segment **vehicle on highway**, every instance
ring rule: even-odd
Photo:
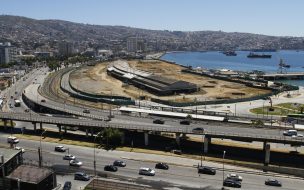
[[[115,160],[113,163],[114,166],[122,167],[126,167],[126,163],[120,160]]]
[[[153,120],[153,123],[156,124],[164,124],[166,122],[164,120],[160,119],[157,119]]]
[[[241,183],[242,182],[231,179],[225,179],[223,183],[223,186],[232,187],[242,188],[241,187]]]
[[[107,165],[104,167],[104,171],[109,171],[114,172],[118,171],[118,168],[116,166],[112,165]]]
[[[74,180],[89,181],[90,180],[90,176],[83,172],[76,172],[74,175]]]
[[[198,169],[198,173],[203,174],[215,175],[216,174],[216,170],[213,168],[206,166],[199,166]]]
[[[19,143],[19,139],[18,138],[13,136],[9,136],[7,139],[7,142],[10,143],[15,144]]]
[[[58,152],[66,152],[66,148],[64,146],[60,145],[56,146],[55,147],[55,151]]]
[[[75,166],[79,167],[82,166],[83,163],[82,162],[75,159],[71,160],[70,159],[69,165],[71,166]]]
[[[90,110],[89,109],[85,109],[84,108],[83,113],[90,113]]]
[[[286,136],[294,136],[295,135],[296,137],[297,133],[297,130],[287,130],[283,132],[283,135]]]
[[[139,170],[139,174],[141,175],[154,176],[155,174],[155,170],[149,168],[143,167],[142,166]]]
[[[43,103],[47,101],[44,99],[42,99],[41,102],[43,102]]]
[[[204,128],[198,127],[195,128],[191,130],[193,131],[191,132],[196,133],[203,133],[204,132]]]
[[[299,132],[297,135],[293,135],[290,137],[295,138],[303,138],[304,137],[303,134],[299,134]]]
[[[21,150],[22,153],[26,152],[25,151],[25,149],[21,147],[16,146],[14,149],[17,150]]]
[[[71,181],[66,181],[63,187],[63,190],[70,190],[72,186],[72,185]]]
[[[169,168],[169,166],[165,163],[157,163],[155,166],[155,168],[160,169],[168,170]]]
[[[14,106],[16,107],[20,107],[21,105],[21,101],[16,99],[14,101]]]
[[[276,186],[281,187],[282,185],[283,184],[279,181],[275,179],[268,179],[265,181],[265,185],[272,186]]]
[[[69,154],[67,155],[66,155],[62,158],[65,160],[73,160],[77,158],[73,155]]]
[[[9,108],[13,108],[13,105],[11,104],[9,104]]]
[[[227,177],[227,179],[229,179],[237,181],[241,181],[244,179],[242,177],[237,174],[231,173],[233,174],[228,174]]]
[[[190,121],[188,120],[183,120],[179,122],[181,123],[179,124],[186,125],[190,125]]]

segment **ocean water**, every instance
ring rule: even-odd
[[[290,65],[290,68],[286,68],[285,72],[304,72],[304,51],[284,50],[274,52],[255,52],[258,54],[271,54],[272,58],[268,59],[268,58],[263,59],[261,58],[247,58],[247,55],[251,52],[247,51],[236,51],[237,56],[227,56],[222,53],[217,51],[203,52],[179,52],[167,53],[161,57],[162,59],[175,62],[182,65],[187,66],[198,67],[210,69],[228,69],[240,71],[247,71],[258,70],[263,71],[267,73],[275,73],[279,72],[279,65],[280,59],[283,59],[286,64]],[[291,84],[299,86],[304,86],[304,80],[291,80],[287,81],[281,81]]]

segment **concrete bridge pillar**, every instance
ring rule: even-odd
[[[43,125],[41,121],[40,125],[40,129],[42,132],[43,128]]]
[[[180,146],[180,133],[175,133],[176,141],[177,145]]]
[[[148,146],[149,142],[149,136],[148,132],[144,132],[144,134],[145,146]]]
[[[61,125],[57,124],[58,129],[60,134],[62,133],[62,129]]]
[[[34,131],[35,133],[37,129],[37,125],[36,124],[38,123],[34,122],[33,123]]]
[[[88,138],[88,129],[86,128],[85,132],[86,130],[86,138]]]
[[[265,158],[264,163],[265,167],[266,165],[267,167],[270,162],[270,144],[266,142],[264,142],[263,145],[263,150],[265,154]]]
[[[211,137],[207,137],[205,134],[204,139],[204,153],[208,153],[209,145],[211,142]]]
[[[67,126],[64,126],[64,133],[67,134]]]
[[[91,136],[92,138],[94,134],[94,130],[92,126],[90,130],[91,130]]]
[[[121,144],[123,145],[125,142],[125,132],[124,131],[120,131],[122,132],[121,139]]]

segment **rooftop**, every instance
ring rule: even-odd
[[[21,165],[13,171],[7,178],[12,179],[20,179],[20,181],[24,182],[37,184],[38,183],[44,179],[52,173],[54,173],[50,170],[45,168],[41,168],[34,166],[25,165]]]
[[[3,155],[4,157],[4,162],[6,162],[15,156],[20,152],[21,152],[21,150],[17,150],[5,148],[0,148],[0,155]],[[1,159],[0,161],[1,163]]]

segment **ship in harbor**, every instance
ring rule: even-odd
[[[250,52],[248,56],[247,54],[247,58],[270,58],[273,56],[270,54],[257,54]]]
[[[237,53],[234,51],[224,51],[223,54],[225,54],[227,56],[237,56]]]
[[[254,49],[253,52],[275,52],[278,50],[274,49]]]

